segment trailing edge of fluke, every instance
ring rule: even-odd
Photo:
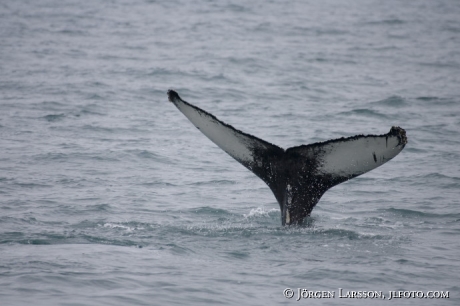
[[[181,99],[176,91],[168,90],[168,99],[206,136],[218,146],[265,182],[273,192],[280,206],[281,212],[281,220],[283,225],[301,224],[305,217],[309,215],[322,196],[329,188],[365,173],[382,165],[390,160],[400,153],[407,143],[406,131],[399,127],[393,126],[387,134],[381,135],[361,135],[288,148],[287,150],[239,130],[219,120],[211,114]]]

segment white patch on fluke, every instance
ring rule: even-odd
[[[365,137],[349,140],[329,143],[320,147],[322,151],[318,157],[319,162],[318,172],[324,174],[330,174],[336,176],[349,177],[365,173],[380,166],[399,154],[403,146],[398,147],[399,141],[398,136],[381,137]]]
[[[292,187],[289,185],[291,184],[287,184],[286,191],[287,199],[287,203],[289,206],[292,202]]]
[[[217,121],[208,114],[199,110],[180,100],[175,100],[174,102],[177,107],[196,127],[212,141],[230,155],[240,161],[244,161],[250,163],[254,161],[253,155],[249,147],[250,141],[249,137],[239,133]]]

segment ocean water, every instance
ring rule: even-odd
[[[414,1],[187,1],[120,0],[104,1],[25,1],[1,0],[0,8],[0,305],[306,305],[459,305],[460,294],[460,2],[452,0]],[[266,185],[202,135],[166,98],[168,88],[175,89],[183,99],[206,110],[233,126],[284,148],[359,134],[385,134],[394,125],[405,128],[409,141],[402,153],[384,166],[328,190],[303,226],[281,227],[279,205]],[[389,291],[449,291],[449,299],[389,298]],[[338,297],[340,288],[346,291],[382,291],[386,298],[364,299]],[[303,298],[296,302],[298,289],[336,292],[333,298]],[[289,300],[282,293],[288,287],[296,294]]]

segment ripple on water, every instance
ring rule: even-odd
[[[388,118],[388,116],[376,110],[365,108],[359,108],[353,110],[339,113],[339,115],[350,117],[358,116],[361,117]]]

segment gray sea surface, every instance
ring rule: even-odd
[[[355,0],[295,1],[117,0],[107,1],[1,0],[0,9],[0,305],[434,305],[460,305],[460,2],[455,0],[398,1]],[[380,168],[328,190],[303,226],[281,227],[279,206],[268,187],[199,132],[166,98],[169,87],[177,91],[183,99],[211,113],[230,125],[285,148],[359,134],[386,134],[393,125],[406,129],[409,142],[401,154]],[[449,291],[449,298],[389,298],[389,291]],[[339,287],[346,291],[382,291],[385,299],[339,298]],[[335,292],[334,298],[304,298],[296,302],[298,289]],[[289,300],[282,293],[288,287],[296,294]]]

